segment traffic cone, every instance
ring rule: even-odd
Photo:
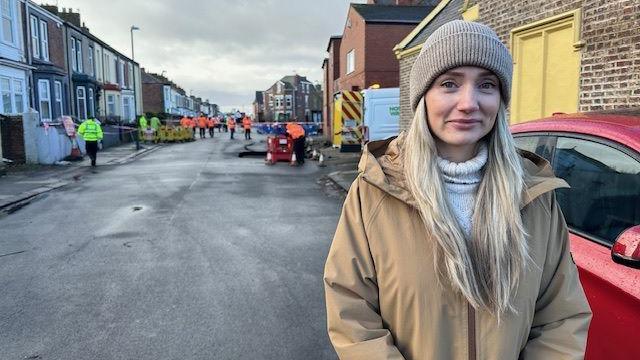
[[[271,152],[267,152],[266,161],[265,159],[265,164],[269,165],[273,165],[272,158],[272,156]]]
[[[295,152],[293,152],[291,157],[290,166],[297,166],[297,158]]]
[[[320,153],[319,158],[319,162],[318,166],[320,167],[324,167],[326,166],[324,162],[324,157],[323,153]]]

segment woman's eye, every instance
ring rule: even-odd
[[[456,87],[456,84],[452,81],[443,81],[441,84],[442,87],[447,88],[452,88]]]
[[[482,82],[480,86],[481,89],[494,89],[496,86],[496,84],[492,82]]]

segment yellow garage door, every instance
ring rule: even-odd
[[[513,92],[510,112],[511,116],[511,124],[552,115],[555,112],[578,112],[580,61],[579,20],[579,13],[572,12],[558,17],[512,30],[512,49],[514,60],[514,67]]]

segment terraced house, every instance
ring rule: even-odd
[[[27,56],[24,43],[24,7],[25,1],[21,0],[2,0],[0,3],[0,15],[2,19],[2,26],[0,26],[0,90],[2,101],[0,101],[0,113],[6,115],[11,115],[22,114],[27,109],[30,99],[28,89],[28,80],[31,68],[27,62]]]
[[[55,15],[31,2],[26,3],[26,30],[28,34],[26,44],[29,64],[33,67],[32,71],[33,107],[39,113],[40,121],[45,122],[55,121],[62,115],[71,114],[69,87],[69,78],[65,58],[65,37],[64,21]]]

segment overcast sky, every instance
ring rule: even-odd
[[[71,8],[81,13],[81,19],[92,33],[125,55],[131,56],[130,25],[137,25],[142,30],[134,32],[135,60],[149,72],[162,72],[186,91],[220,105],[222,109],[240,108],[250,112],[256,90],[265,90],[283,76],[291,75],[295,72],[314,82],[322,82],[322,65],[329,36],[342,33],[350,2],[366,4],[366,0],[123,0],[49,0],[60,7]]]

